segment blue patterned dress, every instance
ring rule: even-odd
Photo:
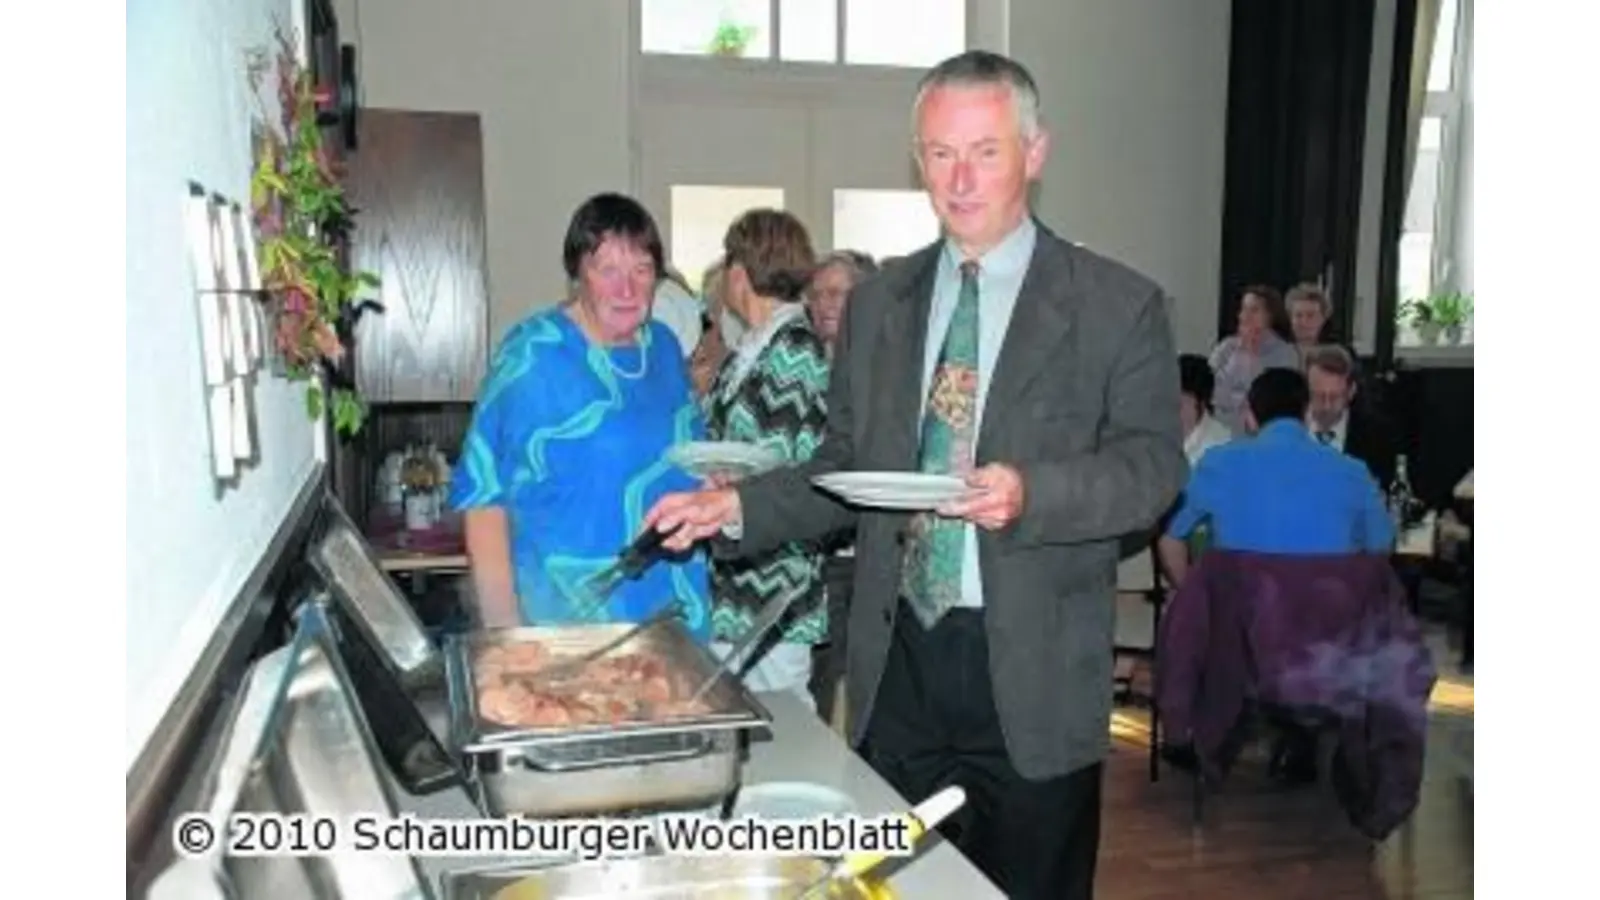
[[[701,641],[710,638],[710,609],[707,568],[701,553],[655,564],[639,580],[626,582],[602,603],[584,588],[586,579],[609,565],[640,531],[643,514],[664,494],[698,487],[696,480],[662,459],[669,446],[703,437],[704,423],[692,397],[681,350],[666,325],[648,321],[637,345],[606,348],[591,344],[563,308],[536,313],[513,328],[496,352],[478,398],[459,462],[452,473],[451,506],[458,510],[503,506],[509,519],[512,568],[523,620],[538,624],[638,621],[675,595],[686,605],[688,627]]]

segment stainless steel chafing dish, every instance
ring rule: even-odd
[[[314,598],[300,606],[294,642],[258,660],[232,708],[226,740],[207,779],[207,789],[195,808],[219,820],[234,813],[331,816],[340,819],[359,813],[394,819],[398,809],[374,754],[373,741],[335,644],[324,603]],[[218,848],[204,856],[179,859],[157,877],[147,895],[152,900],[202,900],[206,898],[352,897],[399,900],[434,896],[415,861],[405,856],[341,853],[301,856],[229,856]]]
[[[581,654],[618,637],[632,626],[625,624],[498,629],[453,637],[446,644],[445,658],[451,715],[451,740],[482,806],[495,816],[516,813],[537,817],[642,813],[678,809],[702,809],[724,801],[738,790],[744,731],[769,726],[772,716],[739,681],[723,673],[706,696],[707,713],[691,717],[585,726],[518,729],[487,721],[478,713],[473,664],[479,654],[492,646],[539,640],[559,656]],[[675,619],[651,629],[615,652],[644,652],[664,661],[679,683],[700,684],[717,670],[716,662]]]
[[[335,497],[327,494],[323,501],[318,530],[309,544],[307,559],[334,599],[327,610],[338,647],[380,751],[392,774],[411,795],[426,795],[460,782],[459,768],[444,747],[447,725],[443,657],[402,591],[379,566],[373,550]]]
[[[755,900],[798,897],[803,889],[827,872],[826,860],[800,856],[727,855],[718,857],[662,856],[538,868],[521,866],[453,872],[443,878],[445,900],[543,900],[547,898],[566,900]],[[828,900],[887,900],[895,895],[884,886],[843,883],[829,889]]]
[[[383,572],[371,547],[337,500],[329,494],[324,500],[322,528],[309,547],[308,559],[335,598],[351,613],[351,619],[371,644],[381,649],[384,661],[404,687],[425,686],[438,680],[442,671],[440,654],[399,587]]]

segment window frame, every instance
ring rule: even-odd
[[[1459,254],[1457,244],[1457,220],[1463,176],[1470,177],[1471,173],[1462,171],[1465,118],[1464,108],[1470,105],[1471,84],[1473,0],[1458,0],[1454,30],[1451,35],[1450,84],[1446,90],[1431,90],[1426,93],[1421,119],[1436,118],[1441,122],[1436,191],[1432,222],[1429,268],[1429,294],[1457,290],[1455,276]],[[1420,342],[1408,324],[1397,321],[1395,353],[1399,356],[1409,358],[1421,356],[1454,356],[1472,353],[1474,316],[1469,318],[1461,344],[1453,346],[1426,345]],[[1417,165],[1414,156],[1409,165]],[[1401,239],[1411,232],[1401,232]]]
[[[635,0],[630,4],[632,22],[630,42],[634,57],[647,69],[664,68],[668,73],[681,67],[715,70],[732,73],[754,70],[785,76],[815,75],[818,71],[843,70],[870,78],[877,77],[898,81],[908,73],[918,76],[926,67],[851,63],[845,60],[848,25],[847,8],[849,0],[833,0],[836,9],[834,58],[830,61],[809,61],[789,60],[782,58],[782,0],[768,0],[769,55],[761,58],[663,53],[644,50],[642,32],[643,4],[649,0]],[[964,0],[964,32],[963,49],[986,46],[1002,51],[1005,38],[1006,0]]]

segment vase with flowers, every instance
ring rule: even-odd
[[[316,420],[326,410],[337,433],[347,437],[359,432],[367,411],[346,364],[357,320],[363,313],[383,309],[376,301],[359,299],[361,289],[379,287],[379,279],[370,272],[352,271],[339,248],[353,227],[353,211],[346,201],[338,166],[324,139],[317,113],[331,100],[299,62],[294,41],[279,28],[276,52],[256,51],[250,61],[250,77],[258,92],[270,85],[275,88],[281,116],[277,125],[264,125],[257,135],[251,195],[263,283],[262,299],[273,322],[274,348],[283,374],[292,380],[306,382],[307,415]]]

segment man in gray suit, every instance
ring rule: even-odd
[[[1150,527],[1174,500],[1186,476],[1179,421],[1179,377],[1164,295],[1153,281],[1053,235],[1031,217],[1026,197],[1048,154],[1036,87],[1026,69],[1002,56],[975,50],[946,61],[924,76],[915,106],[917,160],[946,237],[856,287],[833,359],[826,441],[811,462],[735,485],[663,498],[645,519],[677,548],[714,536],[720,553],[761,553],[786,541],[819,537],[856,521],[858,554],[848,635],[847,691],[853,742],[888,781],[914,803],[953,782],[969,791],[966,813],[946,833],[1012,898],[1090,898],[1097,855],[1103,761],[1109,749],[1115,573],[1120,536]],[[969,493],[939,510],[916,513],[849,509],[810,486],[812,476],[843,470],[948,473],[965,476]]]

